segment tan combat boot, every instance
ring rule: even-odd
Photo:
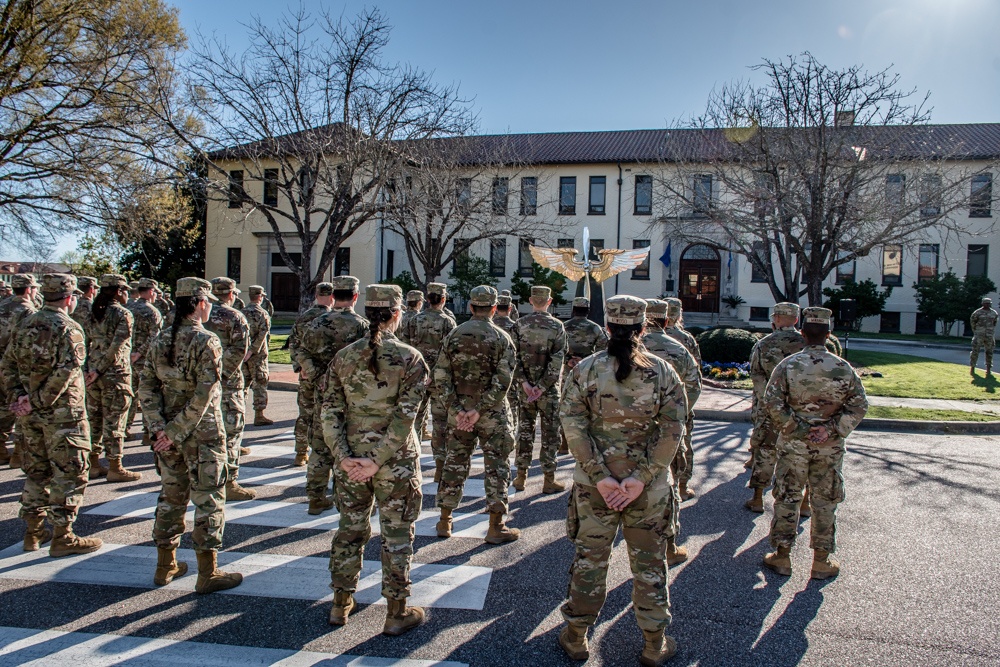
[[[526,468],[518,468],[518,472],[513,482],[514,489],[518,491],[523,491],[525,487],[528,471]]]
[[[499,512],[490,512],[490,524],[485,540],[487,543],[497,545],[515,541],[519,539],[520,531],[515,528],[511,528],[505,525],[504,520],[504,515]]]
[[[252,453],[249,447],[241,446],[240,449],[240,453],[241,457],[244,456],[248,456]]]
[[[561,631],[558,640],[560,645],[568,656],[574,660],[587,660],[589,657],[589,648],[587,639],[588,625],[580,623],[568,623],[566,627]]]
[[[9,465],[11,469],[22,469],[23,461],[20,443],[15,439],[13,446],[13,450],[9,460]]]
[[[310,515],[318,515],[334,507],[334,501],[332,497],[327,497],[325,494],[318,498],[309,499],[309,504],[307,512]]]
[[[435,471],[433,479],[434,483],[440,483],[442,477],[444,464],[444,460],[435,460]]]
[[[645,643],[639,661],[644,667],[659,667],[663,665],[677,653],[677,642],[671,637],[666,635],[661,631],[645,631],[644,629],[643,634]]]
[[[172,548],[157,547],[158,562],[154,575],[154,584],[158,586],[164,586],[168,584],[175,578],[180,577],[186,574],[188,570],[188,564],[176,561],[176,549]]]
[[[679,495],[682,501],[685,501],[695,497],[695,492],[689,488],[686,481],[679,481]]]
[[[763,558],[763,565],[780,575],[787,576],[791,576],[792,572],[790,557],[791,548],[784,546],[778,546],[775,552],[769,553]]]
[[[25,517],[25,521],[27,525],[23,543],[23,551],[27,552],[31,552],[39,550],[40,546],[50,541],[53,536],[52,532],[45,527],[45,515],[30,515]]]
[[[565,491],[566,487],[565,484],[556,481],[554,472],[550,473],[544,473],[544,479],[542,491],[543,494],[551,494]]]
[[[256,492],[240,486],[236,480],[231,480],[226,483],[225,489],[226,501],[238,501],[251,500],[256,498]]]
[[[303,467],[307,465],[308,461],[308,454],[304,452],[297,452],[294,459],[293,464],[294,467]]]
[[[263,410],[255,410],[255,415],[253,423],[254,426],[269,426],[274,424],[274,421],[265,416]]]
[[[10,459],[11,455],[6,446],[6,444],[0,444],[0,465],[5,465],[9,464]]]
[[[93,480],[108,476],[109,469],[101,464],[100,459],[100,454],[91,453],[89,456],[89,479]]]
[[[452,534],[452,510],[447,508],[441,508],[441,513],[440,520],[437,522],[436,527],[437,536],[441,538],[449,538]]]
[[[74,534],[71,525],[54,527],[54,535],[49,550],[50,557],[57,558],[71,555],[91,553],[100,549],[104,542],[98,538],[81,538]]]
[[[217,568],[217,552],[213,550],[196,552],[198,567],[198,574],[195,591],[200,594],[205,594],[233,588],[241,584],[243,580],[243,575],[239,573],[227,573]]]
[[[829,552],[817,549],[814,552],[814,559],[812,564],[811,575],[811,579],[823,580],[835,577],[839,574],[840,568],[839,562],[831,558]]]
[[[666,554],[668,567],[672,567],[675,565],[685,562],[688,558],[688,553],[685,547],[677,547],[675,538],[668,538],[667,543]]]
[[[122,466],[121,458],[108,458],[109,468],[108,466],[107,481],[112,482],[131,482],[138,481],[142,477],[141,473],[128,470]]]
[[[751,469],[753,466],[754,461],[754,457],[752,453],[749,458],[745,460],[743,465],[745,469]]]
[[[354,609],[356,605],[352,592],[335,589],[332,605],[328,621],[330,625],[337,626],[342,626],[347,624],[349,615]]]
[[[425,611],[420,607],[406,607],[406,598],[399,600],[388,599],[388,608],[383,634],[391,636],[398,636],[423,623],[425,619]]]
[[[757,513],[764,513],[763,500],[763,488],[753,488],[753,497],[745,502],[745,507],[752,512]]]
[[[807,486],[804,490],[803,497],[802,501],[800,505],[800,518],[806,518],[811,517],[812,513],[811,511],[810,498],[809,488]]]

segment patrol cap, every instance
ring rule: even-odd
[[[990,297],[984,297],[982,300],[982,304],[987,305],[991,305],[992,301]]]
[[[531,299],[537,298],[546,300],[551,298],[551,289],[547,286],[531,286]]]
[[[39,285],[32,274],[19,274],[14,275],[12,278],[11,284],[13,288],[19,288],[38,287]]]
[[[123,275],[117,274],[103,274],[100,279],[100,287],[129,287],[129,283]]]
[[[832,316],[832,310],[820,307],[808,307],[803,310],[803,321],[807,324],[822,324],[828,326],[830,325]]]
[[[142,278],[137,282],[138,289],[143,291],[151,289],[157,289],[159,285],[157,281],[153,279],[149,278]]]
[[[196,277],[186,277],[178,280],[175,292],[175,297],[203,297],[212,302],[216,302],[219,300],[212,294],[215,289],[214,284],[204,279]]]
[[[98,282],[96,278],[88,276],[77,276],[77,284],[78,288],[85,289],[98,286]]]
[[[333,296],[334,287],[332,283],[328,282],[322,282],[316,285],[315,292],[315,296]]]
[[[248,293],[250,297],[261,295],[265,295],[266,297],[266,292],[263,286],[257,285],[252,285],[248,287]]]
[[[386,284],[373,284],[366,287],[365,303],[366,307],[388,308],[399,307],[402,302],[402,290],[398,285]]]
[[[133,280],[128,282],[128,286],[131,290],[135,290],[138,289],[139,285],[139,281],[137,280]]]
[[[510,295],[505,295],[501,293],[497,298],[497,305],[501,307],[509,307],[511,303],[511,299]]]
[[[510,290],[508,289],[504,289],[499,292],[499,296],[504,296],[511,297],[512,295]]]
[[[212,293],[217,295],[226,294],[233,292],[239,294],[239,291],[236,287],[236,283],[233,279],[226,277],[216,277],[211,280],[211,289]]]
[[[481,285],[472,289],[470,293],[470,304],[476,306],[492,306],[497,304],[498,294],[496,289],[491,286],[485,285]]]
[[[682,302],[680,299],[671,297],[664,300],[667,302],[667,317],[671,319],[680,317],[683,309],[682,306]]]
[[[668,310],[668,303],[665,301],[657,299],[648,299],[646,302],[646,313],[647,317],[654,317],[660,319],[666,318]]]
[[[331,279],[334,290],[350,290],[356,293],[359,292],[360,282],[355,276],[337,276]]]
[[[409,290],[406,295],[406,302],[416,302],[424,300],[424,296],[422,291],[418,290]]]
[[[447,296],[447,284],[434,282],[428,284],[427,289],[427,294],[438,294],[443,296]]]
[[[778,316],[791,316],[798,317],[800,312],[800,308],[798,304],[787,302],[782,302],[775,305],[773,309],[773,315]]]
[[[646,312],[646,302],[636,297],[627,295],[619,295],[606,300],[606,318],[608,323],[620,325],[632,325],[644,323]]]
[[[590,299],[586,297],[575,297],[573,301],[573,308],[590,308]]]
[[[41,286],[41,290],[46,299],[52,301],[67,297],[74,293],[78,292],[76,277],[69,274],[58,273],[54,274],[45,274],[42,279]]]

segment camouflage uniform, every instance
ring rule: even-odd
[[[251,302],[243,311],[249,326],[249,346],[250,356],[244,364],[243,371],[246,379],[247,389],[252,390],[253,400],[253,409],[261,414],[267,406],[268,401],[267,386],[269,378],[268,358],[271,321],[270,317],[262,306]],[[251,297],[255,295],[257,288],[263,292],[263,288],[259,286],[252,286],[247,289]]]
[[[87,340],[88,348],[86,371],[96,373],[97,377],[87,387],[87,406],[92,429],[93,453],[98,456],[103,452],[109,461],[118,460],[122,457],[129,410],[133,399],[131,354],[134,323],[132,313],[114,299],[108,306],[101,321],[93,319]],[[123,276],[115,274],[106,274],[100,278],[101,288],[123,287],[128,285]]]
[[[532,460],[536,418],[541,416],[541,445],[539,457],[542,472],[548,475],[554,474],[556,470],[556,455],[559,445],[559,431],[558,414],[560,395],[560,380],[567,347],[566,333],[562,323],[547,312],[534,312],[517,320],[514,339],[518,354],[514,383],[519,392],[520,408],[518,441],[516,465],[519,471],[529,469]],[[522,386],[525,382],[544,391],[535,402],[528,402]],[[536,286],[532,288],[532,298],[548,299],[552,293],[549,288]]]
[[[4,354],[20,329],[23,321],[37,310],[30,294],[19,296],[13,295],[0,303],[0,357]],[[20,428],[15,434],[16,417],[9,407],[13,400],[7,393],[8,386],[6,382],[0,389],[0,462],[11,462],[11,467],[19,467],[18,461],[24,440],[23,433]],[[12,279],[12,285],[16,288],[37,288],[38,284],[31,274],[16,274]],[[13,432],[15,456],[12,460],[6,449],[6,442]]]
[[[89,336],[89,328],[91,327],[93,299],[85,297],[79,297],[75,308],[71,316],[83,329],[85,336]],[[82,290],[86,290],[92,287],[97,288],[98,282],[95,278],[87,276],[78,276],[77,281],[78,289]]]
[[[297,401],[299,413],[295,423],[295,451],[297,456],[303,456],[307,455],[311,439],[312,425],[315,419],[314,410],[316,379],[300,377],[297,395]],[[314,319],[330,311],[328,306],[313,305],[298,317],[291,330],[288,340],[288,345],[293,371],[299,373],[302,368],[300,360],[300,341],[305,330]],[[333,284],[324,282],[316,286],[316,296],[331,296],[333,292]]]
[[[407,325],[412,319],[421,313],[424,300],[424,296],[422,292],[418,290],[410,290],[406,296],[406,300],[407,306],[402,315],[402,319],[399,328],[400,338],[405,342],[412,344],[406,338]],[[414,307],[409,304],[416,304]],[[418,425],[422,423],[418,421]]]
[[[837,506],[844,498],[842,467],[846,438],[862,420],[869,406],[862,383],[852,367],[841,358],[827,351],[823,345],[807,345],[803,351],[786,358],[777,365],[765,390],[764,405],[778,431],[778,456],[773,493],[775,500],[770,539],[772,546],[791,549],[797,533],[800,506],[805,486],[809,485],[812,510],[810,547],[830,553],[835,551],[835,514]],[[819,308],[806,308],[802,316],[806,324],[818,320],[830,321],[831,310]],[[810,427],[825,426],[831,436],[825,443],[814,443],[808,438]]]
[[[374,507],[378,506],[382,545],[382,595],[391,600],[406,599],[410,594],[410,563],[413,551],[414,525],[422,506],[419,441],[414,430],[414,422],[428,383],[428,370],[418,350],[401,342],[391,333],[384,329],[379,347],[373,352],[369,337],[358,340],[339,351],[331,366],[322,400],[322,423],[325,440],[332,451],[335,464],[337,503],[340,512],[339,527],[332,540],[330,564],[332,588],[352,593],[356,590],[362,568],[363,551],[371,536],[371,518]],[[368,457],[379,466],[378,472],[367,482],[353,482],[341,465],[347,458]],[[372,285],[367,288],[366,301],[400,306],[402,291],[395,285]],[[378,376],[374,376],[367,366],[373,353],[377,359]]]
[[[274,313],[274,308],[273,304],[265,294],[261,304],[262,308],[267,312],[268,316],[273,319]]]
[[[670,465],[683,434],[683,421],[688,407],[680,379],[667,363],[648,354],[649,368],[635,368],[622,383],[615,379],[617,361],[605,351],[591,356],[579,363],[567,380],[560,412],[562,425],[576,462],[567,518],[567,532],[577,551],[570,572],[568,598],[561,608],[564,619],[573,626],[585,628],[595,623],[607,596],[606,578],[613,544],[621,525],[628,550],[633,577],[633,604],[638,624],[644,632],[661,634],[670,622],[667,568],[665,558],[665,543],[672,503]],[[596,485],[607,477],[620,481],[630,476],[646,485],[642,493],[620,512],[607,506]],[[620,296],[607,300],[608,323],[625,325],[642,323],[646,304],[636,297]]]
[[[970,359],[970,372],[974,375],[976,365],[981,348],[985,352],[986,370],[988,374],[991,372],[995,339],[995,332],[998,320],[998,312],[992,309],[990,299],[983,299],[981,308],[977,310],[971,315],[970,324],[973,331],[972,345]]]
[[[219,338],[206,330],[200,322],[187,318],[176,324],[176,332],[166,329],[151,343],[141,377],[139,393],[145,419],[154,435],[163,430],[174,446],[156,454],[156,464],[162,483],[155,514],[152,537],[158,548],[177,549],[185,529],[185,514],[190,499],[194,506],[194,527],[192,539],[196,551],[213,551],[221,548],[225,521],[225,487],[229,473],[227,441],[221,404],[223,352]],[[198,295],[210,298],[208,282],[200,279],[182,279],[176,292],[182,296],[192,289],[197,289]],[[171,348],[175,359],[172,364],[169,357]]]
[[[699,346],[694,337],[677,324],[682,316],[682,305],[680,299],[669,298],[665,300],[668,305],[668,326],[664,328],[664,333],[682,343],[694,358],[700,371],[703,362]],[[685,426],[685,432],[683,444],[683,467],[678,467],[676,474],[683,496],[687,492],[687,486],[693,474],[693,441],[694,411],[692,406],[689,412]]]
[[[514,340],[516,321],[510,318],[511,307],[511,298],[508,290],[503,290],[498,297],[498,308],[497,313],[492,320],[494,325],[503,330]],[[508,402],[510,406],[513,419],[512,427],[515,434],[518,432],[518,422],[520,415],[520,409],[519,392],[516,383],[512,382],[511,386],[507,393]]]
[[[139,296],[129,308],[133,316],[134,323],[131,355],[139,355],[131,365],[136,370],[132,374],[132,382],[133,396],[137,396],[140,379],[140,369],[144,368],[149,346],[162,327],[163,322],[161,313],[155,308],[151,302]],[[138,406],[138,400],[133,400],[130,407],[126,424],[126,430],[133,420]],[[156,281],[144,278],[139,281],[140,290],[156,287]]]
[[[571,370],[570,363],[574,361],[573,365],[590,355],[607,349],[608,337],[605,331],[601,326],[584,316],[570,318],[565,324],[565,330],[567,339],[566,370],[567,374]],[[589,300],[581,296],[578,300],[587,300],[589,308]]]
[[[354,311],[352,306],[333,308],[313,320],[305,331],[297,348],[303,376],[315,383],[315,396],[322,396],[326,388],[328,371],[336,353],[348,345],[365,337],[368,332],[369,322]],[[333,453],[324,439],[320,410],[315,410],[310,443],[312,450],[307,467],[306,492],[311,502],[320,501],[325,498],[335,463]],[[357,290],[359,284],[357,278],[350,276],[336,276],[332,281],[335,290]]]
[[[433,369],[436,364],[443,340],[457,325],[454,319],[433,307],[412,317],[406,326],[403,339],[420,351],[429,368]],[[438,467],[442,467],[446,456],[446,435],[448,419],[448,410],[437,398],[436,392],[428,390],[421,404],[417,419],[418,429],[422,428],[429,407],[433,423],[431,446],[435,462]],[[427,289],[432,293],[446,295],[446,285],[439,283],[430,283]]]

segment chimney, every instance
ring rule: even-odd
[[[843,111],[837,111],[835,114],[835,127],[849,127],[854,125],[855,114],[855,110],[847,110]]]

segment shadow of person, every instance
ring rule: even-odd
[[[816,616],[823,602],[822,588],[833,580],[817,581],[811,580],[805,589],[799,591],[774,623],[760,638],[752,649],[749,662],[764,667],[786,667],[797,665],[804,656],[808,648],[808,641],[805,632],[809,625]]]

